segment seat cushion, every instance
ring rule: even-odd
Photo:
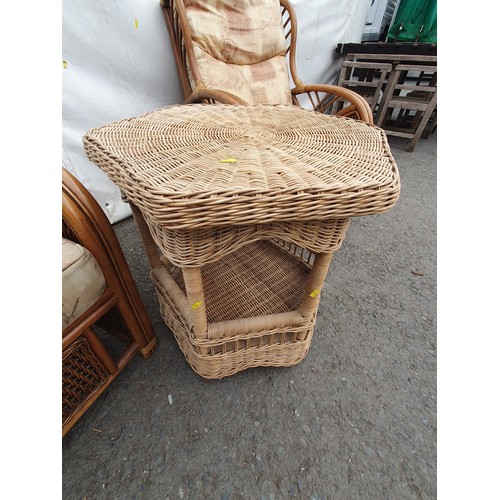
[[[241,97],[251,104],[291,104],[290,82],[286,62],[286,46],[279,0],[248,0],[237,3],[232,0],[185,0],[186,12],[194,47],[194,51],[202,80],[207,88],[225,90]]]
[[[84,313],[102,294],[106,287],[105,279],[101,270],[95,258],[87,249],[76,243],[68,239],[62,238],[62,327],[63,329]]]

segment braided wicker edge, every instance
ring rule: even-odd
[[[366,188],[357,192],[347,192],[340,190],[322,190],[316,189],[298,193],[294,191],[277,193],[261,193],[257,192],[238,193],[224,198],[224,205],[221,205],[221,198],[214,197],[214,192],[200,193],[195,197],[183,198],[179,195],[172,195],[167,203],[162,196],[156,196],[151,199],[147,198],[148,193],[139,189],[137,181],[126,176],[119,160],[108,157],[96,156],[86,147],[86,151],[90,160],[100,167],[123,192],[127,199],[131,201],[156,224],[166,229],[179,230],[187,230],[225,226],[267,224],[274,222],[326,221],[334,219],[385,213],[393,207],[399,199],[400,189],[399,175],[396,170],[394,178],[385,185],[377,185],[370,189]],[[278,207],[275,200],[279,200]]]

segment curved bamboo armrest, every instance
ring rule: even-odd
[[[118,306],[119,314],[110,323],[118,323],[114,329],[119,337],[124,326],[130,337],[126,339],[135,342],[139,347],[139,351],[144,358],[150,357],[157,344],[157,340],[153,327],[143,303],[119,241],[108,219],[99,204],[82,183],[62,166],[62,206],[63,236],[81,245],[91,252],[98,263],[104,275],[107,285],[113,289],[115,294],[118,298]]]
[[[225,91],[212,89],[200,88],[202,89],[195,89],[192,94],[185,99],[184,104],[188,104],[204,102],[213,103],[218,102],[223,104],[240,105],[249,105],[246,101],[235,95]]]
[[[318,84],[309,85],[299,84],[292,91],[292,96],[295,104],[300,105],[296,96],[306,94],[315,111],[332,113],[338,116],[345,116],[361,120],[370,124],[374,123],[371,109],[366,100],[358,94],[348,89],[334,85]],[[347,102],[348,106],[338,109],[340,102]]]

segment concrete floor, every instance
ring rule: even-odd
[[[115,228],[158,336],[159,348],[148,361],[137,356],[63,440],[63,499],[392,499],[436,499],[436,154],[437,132],[428,139],[421,139],[413,153],[405,152],[406,139],[390,138],[391,149],[400,169],[402,186],[400,200],[388,214],[352,219],[344,245],[335,255],[322,296],[310,352],[300,364],[290,368],[261,368],[248,370],[219,381],[203,380],[190,369],[160,316],[156,294],[148,276],[147,261],[132,219],[118,223]]]

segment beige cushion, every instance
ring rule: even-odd
[[[90,307],[102,294],[106,287],[105,279],[101,270],[96,260],[90,252],[80,245],[62,237],[62,328],[64,328],[76,319]]]
[[[239,96],[252,104],[291,104],[290,82],[286,62],[286,50],[284,33],[282,26],[280,5],[278,0],[246,0],[236,3],[232,0],[186,0],[186,11],[194,46],[194,51],[203,83],[209,88],[225,90]]]
[[[224,90],[240,97],[250,104],[292,104],[289,81],[284,56],[280,56],[250,65],[235,65],[223,63],[197,48],[194,49],[203,83],[210,89]]]

